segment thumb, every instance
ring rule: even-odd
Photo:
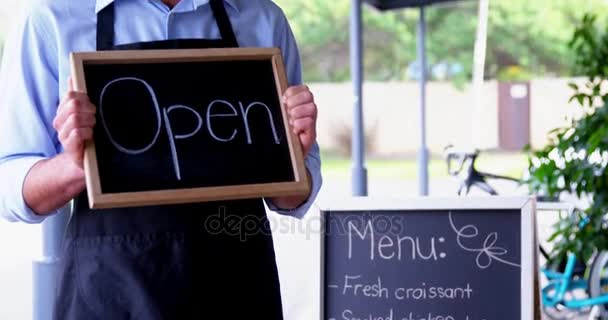
[[[315,140],[315,138],[311,131],[307,131],[299,134],[299,138],[302,146],[303,155],[305,158],[308,154]]]
[[[73,78],[70,75],[68,78],[68,85],[69,91],[75,91],[75,87]]]

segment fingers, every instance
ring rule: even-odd
[[[307,117],[306,118],[294,119],[292,119],[291,123],[293,127],[294,133],[298,134],[306,132],[313,132],[315,129],[315,121],[313,118]]]
[[[284,95],[284,102],[288,109],[298,106],[314,102],[314,97],[312,93],[306,85],[291,87],[287,89]]]
[[[314,101],[314,97],[306,85],[290,87],[286,92],[284,99],[289,116],[290,122],[294,126],[294,122],[303,123],[299,119],[309,118],[304,123],[311,123],[313,128],[314,128],[317,116],[317,107]]]
[[[79,128],[71,131],[68,137],[63,141],[64,149],[68,152],[82,152],[85,142],[93,138],[93,128]]]
[[[289,97],[297,95],[299,93],[306,91],[310,91],[307,85],[297,85],[295,86],[290,87],[285,91],[284,95],[285,97]]]
[[[304,154],[307,155],[310,149],[315,142],[316,138],[316,122],[318,110],[314,101],[314,97],[309,88],[305,84],[288,88],[283,97],[283,103],[285,104],[289,117],[289,122],[293,131],[299,138]]]
[[[94,127],[96,120],[95,115],[91,113],[72,113],[58,130],[59,137],[60,141],[66,141],[71,134],[75,131],[82,129],[91,129]]]
[[[53,122],[53,126],[58,133],[58,137],[65,151],[70,154],[75,163],[82,166],[82,162],[83,152],[86,141],[93,139],[93,131],[96,121],[95,113],[96,109],[85,93],[74,91],[74,82],[69,78],[69,90],[64,96],[58,108],[56,117]]]
[[[288,110],[289,115],[291,120],[292,119],[296,119],[308,117],[315,119],[316,119],[317,115],[317,108],[315,104],[313,103],[307,103],[309,104],[300,105],[292,108]]]
[[[316,133],[312,132],[305,132],[298,135],[299,139],[301,143],[302,149],[304,156],[307,156],[310,151],[316,140]]]
[[[315,124],[316,122],[313,118],[307,117],[306,118],[302,118],[292,121],[292,125],[294,133],[298,136],[302,149],[304,156],[307,156],[312,146],[316,140],[316,131]]]
[[[69,91],[64,97],[58,109],[58,113],[53,122],[53,126],[58,132],[69,117],[73,114],[81,113],[94,115],[96,111],[94,106],[90,102],[86,94],[73,91]]]

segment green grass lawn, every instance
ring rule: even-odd
[[[480,171],[520,178],[522,174],[527,167],[527,158],[525,154],[517,153],[487,153],[480,156],[477,161],[477,169]],[[417,159],[413,158],[405,158],[401,159],[371,159],[366,161],[366,165],[369,177],[374,178],[402,180],[400,179],[416,179],[417,175]],[[349,159],[332,155],[322,155],[322,171],[325,178],[334,179],[348,179],[351,175],[351,160]],[[444,178],[448,178],[446,160],[436,157],[431,160],[429,167],[429,174],[431,179]]]

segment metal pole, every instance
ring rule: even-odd
[[[420,144],[418,157],[419,177],[419,196],[427,196],[429,192],[428,183],[428,170],[429,154],[426,142],[426,90],[427,70],[426,47],[426,31],[425,10],[424,6],[420,6],[420,15],[417,33],[417,43],[418,59],[420,70]]]
[[[365,166],[365,144],[362,97],[363,69],[363,60],[362,19],[362,5],[361,0],[352,0],[351,5],[350,36],[351,70],[354,94],[353,99],[353,108],[354,114],[352,132],[352,192],[353,196],[367,196],[368,192],[367,187],[367,170]]]
[[[63,212],[47,219],[42,225],[42,257],[34,260],[32,272],[33,272],[33,320],[52,320],[58,275],[61,246],[64,235],[65,229],[69,219],[68,205]]]
[[[483,90],[486,57],[487,45],[487,36],[489,13],[489,0],[479,0],[479,6],[478,23],[476,37],[474,52],[473,77],[474,107],[472,117],[473,121],[472,128],[472,144],[473,148],[483,148],[483,144],[488,142],[482,139]]]

